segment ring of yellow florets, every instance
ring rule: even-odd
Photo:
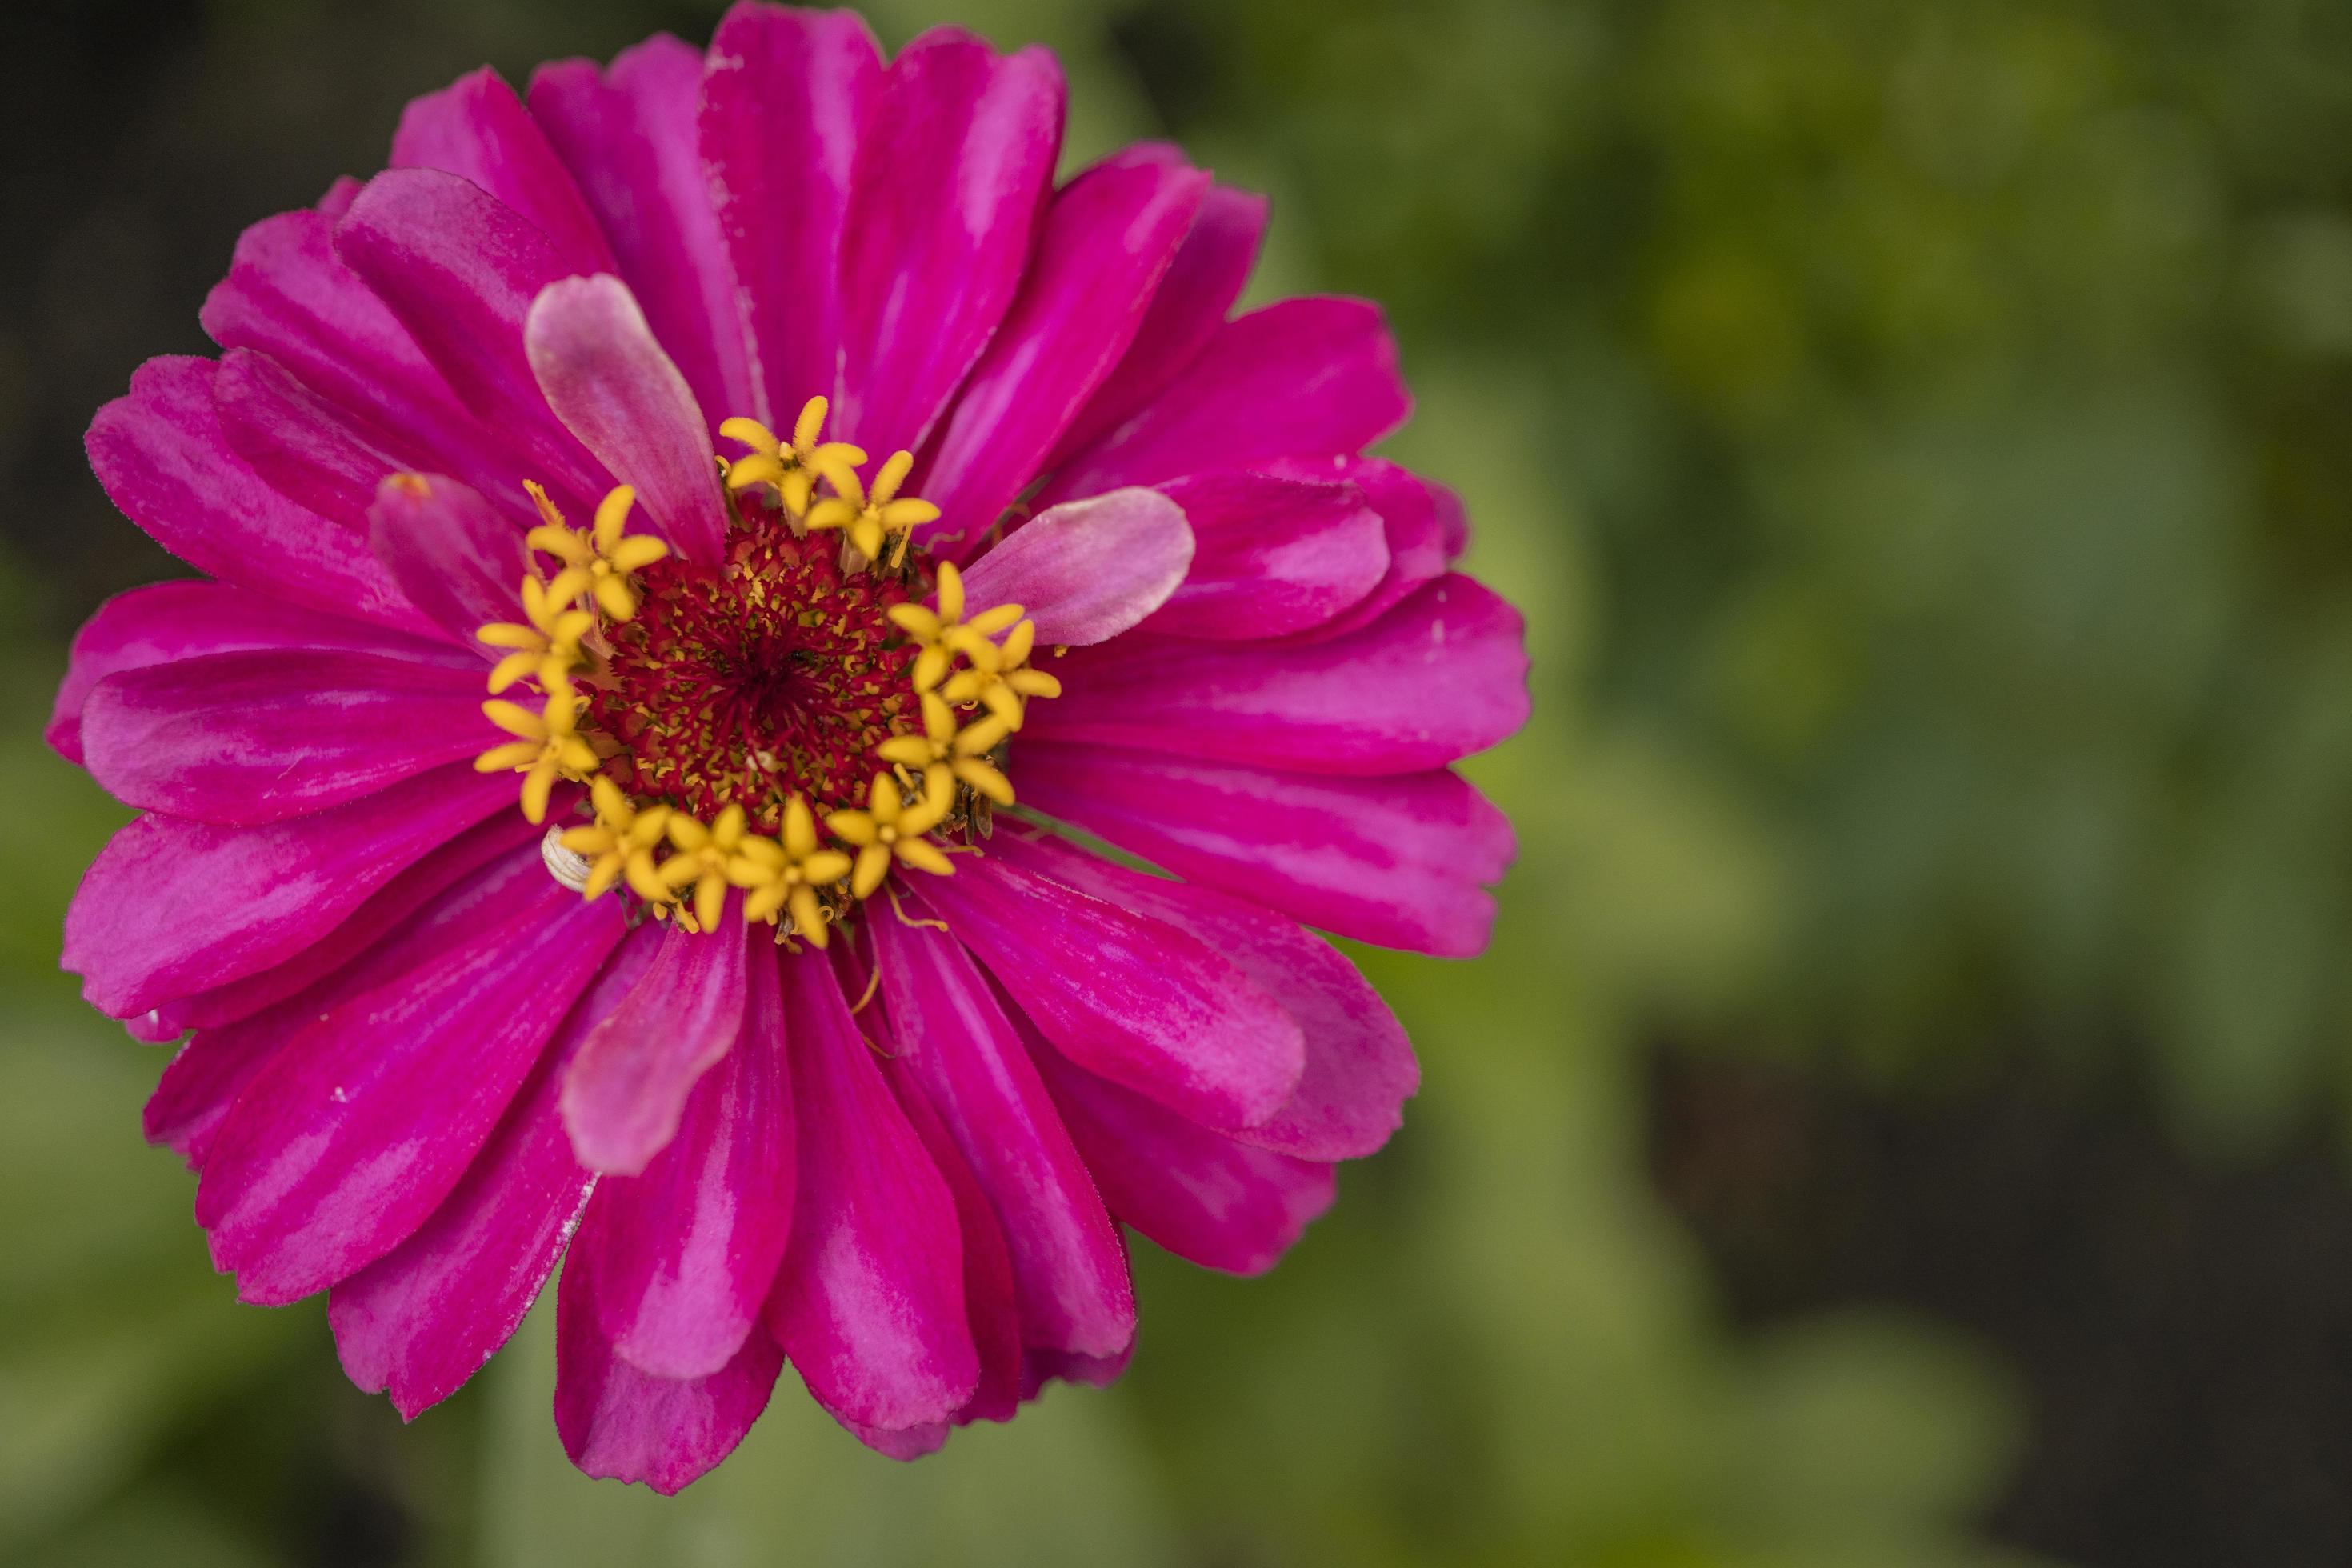
[[[751,419],[729,419],[720,433],[751,450],[720,464],[734,523],[728,560],[714,571],[674,561],[662,540],[626,531],[635,491],[623,485],[604,497],[589,529],[573,530],[538,485],[528,487],[543,521],[526,541],[554,564],[551,576],[534,567],[519,586],[522,620],[482,626],[479,639],[507,652],[491,672],[486,714],[515,739],[478,757],[477,770],[521,773],[521,809],[533,824],[544,823],[559,780],[588,784],[593,821],[551,826],[541,850],[550,872],[590,899],[624,888],[659,918],[709,931],[738,890],[744,917],[824,946],[829,930],[879,889],[894,867],[948,876],[956,838],[986,832],[990,809],[1014,802],[1001,755],[1031,699],[1059,695],[1058,681],[1031,666],[1035,627],[1017,604],[971,611],[951,562],[929,573],[911,532],[940,514],[929,503],[898,495],[913,458],[896,452],[866,485],[863,450],[821,438],[826,402],[806,404],[787,442]],[[496,695],[526,682],[538,689],[537,709]]]

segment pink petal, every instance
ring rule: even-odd
[[[370,182],[334,231],[335,252],[384,302],[466,405],[501,435],[528,474],[564,495],[593,504],[610,486],[609,475],[549,409],[525,353],[524,327],[530,307],[544,287],[574,272],[539,228],[478,187],[455,175],[431,169],[390,170]]]
[[[240,1299],[268,1305],[299,1300],[355,1272],[411,1234],[454,1188],[560,1023],[625,930],[616,900],[584,901],[551,880],[526,849],[482,885],[481,896],[439,916],[431,934],[391,945],[340,978],[306,1022],[236,1099],[205,1162],[196,1206],[218,1268],[237,1274]]]
[[[1264,472],[1297,479],[1343,481],[1360,489],[1382,520],[1388,561],[1387,570],[1371,590],[1342,613],[1302,633],[1299,641],[1321,641],[1369,625],[1425,584],[1445,574],[1457,550],[1448,543],[1465,528],[1460,499],[1450,490],[1385,459],[1340,456],[1275,460],[1264,465]]]
[[[1378,994],[1339,952],[1290,922],[1241,900],[1118,867],[1060,841],[1023,832],[999,832],[992,851],[1092,895],[1176,927],[1232,958],[1299,1024],[1306,1045],[1304,1071],[1290,1100],[1264,1123],[1231,1133],[1239,1141],[1302,1159],[1322,1162],[1363,1157],[1379,1150],[1401,1123],[1402,1104],[1418,1087],[1418,1069],[1404,1032]]]
[[[529,361],[549,406],[611,472],[634,487],[653,528],[688,558],[713,565],[724,556],[727,516],[703,416],[685,379],[658,344],[641,309],[617,277],[560,279],[544,289],[531,306],[524,331]]]
[[[1125,351],[1210,184],[1208,175],[1167,157],[1112,158],[1080,174],[1054,195],[1045,212],[1033,261],[1008,312],[961,392],[912,487],[944,513],[935,531],[939,540],[976,539],[992,524],[1041,469],[1058,436]]]
[[[945,1420],[973,1395],[981,1371],[965,1311],[961,1234],[953,1194],[894,1100],[823,955],[808,951],[783,958],[784,1005],[795,1089],[801,1099],[801,1169],[792,1238],[769,1319],[771,1328],[819,1403],[845,1422],[894,1430]]]
[[[1114,1215],[1169,1251],[1202,1267],[1249,1276],[1269,1269],[1337,1196],[1333,1167],[1255,1148],[1197,1125],[1145,1098],[1075,1068],[1041,1042],[1033,1054]]]
[[[859,136],[883,76],[879,50],[865,23],[854,12],[795,10],[744,0],[730,11],[713,36],[702,92],[700,142],[712,199],[737,279],[753,347],[754,384],[763,385],[766,407],[728,410],[762,415],[789,425],[807,398],[834,391],[843,332],[838,267]]]
[[[1135,1305],[1123,1247],[1090,1179],[1010,1022],[971,960],[950,935],[899,921],[895,914],[869,922],[897,1057],[894,1068],[919,1086],[994,1206],[1011,1258],[1024,1343],[1102,1357],[1121,1353],[1134,1337]],[[929,916],[919,898],[901,893],[912,920]]]
[[[608,270],[614,265],[604,237],[565,165],[509,85],[486,66],[464,77],[446,89],[413,100],[404,113],[392,147],[392,168],[436,170],[465,178],[543,233],[568,269],[582,272]]]
[[[1016,784],[1024,805],[1095,834],[1180,876],[1239,895],[1315,926],[1366,942],[1452,957],[1472,957],[1485,948],[1496,911],[1487,887],[1500,880],[1515,851],[1508,820],[1470,784],[1444,770],[1368,778],[1289,773],[1096,746],[1074,746],[1024,740],[1017,750]]]
[[[703,52],[668,36],[656,36],[617,55],[608,72],[583,59],[542,66],[530,79],[529,108],[570,170],[613,248],[619,274],[641,303],[656,336],[688,381],[714,433],[719,419],[755,410],[748,348],[729,258],[700,154],[698,120],[704,68]]]
[[[648,926],[625,936],[571,1012],[495,1131],[450,1194],[415,1233],[376,1261],[331,1288],[329,1319],[344,1371],[362,1392],[386,1392],[404,1420],[456,1393],[508,1340],[535,1300],[578,1223],[595,1179],[573,1159],[557,1105],[563,1068],[585,1034],[639,979],[658,942]]]
[[[244,1088],[275,1056],[291,1031],[271,1017],[245,1026],[202,1031],[187,1041],[169,1062],[142,1113],[142,1131],[148,1142],[180,1152],[192,1171],[200,1171],[222,1121]]]
[[[67,915],[61,967],[85,976],[84,997],[110,1016],[132,1017],[172,999],[255,973],[310,944],[406,866],[490,813],[513,805],[516,786],[511,775],[478,775],[463,765],[439,769],[343,806],[259,828],[224,827],[159,816],[142,816],[117,833],[86,874]]]
[[[964,574],[968,602],[976,607],[1014,601],[1025,606],[1041,646],[1085,646],[1108,640],[1134,626],[1161,606],[1185,580],[1195,549],[1183,510],[1168,498],[1151,489],[1129,489],[1062,505],[1037,516],[986,553]]]
[[[1293,455],[1353,453],[1399,426],[1410,413],[1411,401],[1399,374],[1395,344],[1377,307],[1356,300],[1313,297],[1286,300],[1239,318],[1223,326],[1180,377],[1140,411],[1070,459],[1038,497],[1040,505],[1131,484],[1154,484],[1211,468],[1228,468]]]
[[[1055,468],[1145,406],[1186,370],[1223,324],[1253,268],[1266,223],[1267,203],[1264,196],[1220,185],[1211,189],[1160,282],[1126,353],[1071,423],[1045,466]]]
[[[690,1379],[717,1373],[733,1359],[753,1330],[785,1250],[794,1212],[794,1119],[775,963],[767,952],[749,955],[744,1011],[736,1044],[689,1093],[677,1136],[637,1175],[607,1177],[601,1183],[573,1249],[593,1253],[601,1328],[621,1356],[644,1372],[666,1378]]]
[[[741,1440],[767,1405],[782,1364],[782,1355],[764,1329],[755,1329],[733,1361],[713,1376],[683,1382],[662,1379],[642,1372],[619,1356],[598,1325],[598,1289],[591,1262],[576,1250],[565,1264],[557,1296],[558,1365],[554,1411],[557,1431],[572,1463],[592,1478],[643,1482],[657,1492],[671,1496],[719,1463]]]
[[[1391,567],[1385,523],[1360,489],[1350,485],[1304,482],[1239,471],[1198,476],[1164,486],[1163,492],[1181,509],[1195,536],[1195,556],[1184,584],[1151,618],[1146,629],[1165,636],[1238,640],[1279,637],[1327,623],[1372,591]]]
[[[394,586],[367,551],[355,520],[344,526],[307,510],[267,486],[227,445],[214,397],[216,366],[206,360],[165,357],[149,361],[134,374],[130,394],[100,409],[87,435],[88,455],[100,481],[119,509],[172,553],[210,575],[302,605],[410,632],[431,630]]]
[[[80,715],[90,690],[110,675],[194,658],[260,648],[345,650],[375,653],[456,668],[479,669],[478,663],[457,655],[437,638],[429,641],[301,607],[241,588],[209,582],[171,581],[130,590],[103,604],[76,636],[44,739],[67,760],[81,763]]]
[[[675,1134],[694,1082],[726,1054],[739,1035],[746,1005],[745,942],[731,904],[719,931],[699,935],[673,923],[651,968],[639,984],[585,1041],[562,1089],[562,1110],[578,1158],[590,1169],[614,1175],[640,1173]]]
[[[275,361],[253,350],[234,349],[222,355],[215,379],[215,397],[226,442],[266,484],[301,507],[344,527],[354,527],[364,516],[380,480],[396,467],[383,437],[362,420],[313,393]]]
[[[1284,1010],[1228,958],[1174,927],[1093,898],[992,856],[959,857],[955,876],[927,880],[922,894],[1055,1046],[1078,1063],[1217,1127],[1240,1127],[1264,1121],[1291,1096],[1304,1066],[1299,1028]]]
[[[1322,773],[1369,774],[1426,771],[1496,744],[1521,727],[1529,710],[1523,623],[1516,610],[1470,578],[1454,574],[1425,587],[1371,626],[1342,637],[1295,647],[1181,642],[1137,636],[1075,654],[1053,667],[1066,688],[1061,698],[1032,705],[1022,737],[1142,749],[1189,757]]]
[[[207,823],[261,825],[336,806],[498,743],[499,733],[480,717],[480,675],[372,654],[322,651],[294,654],[274,649],[214,655],[114,674],[91,691],[82,717],[83,742],[91,773],[108,791],[127,805]]]
[[[531,565],[523,535],[513,521],[460,481],[436,475],[404,473],[384,479],[368,511],[371,548],[381,563],[420,612],[449,637],[480,658],[496,659],[500,652],[478,641],[478,631],[488,623],[521,621],[520,586]]]
[[[248,349],[266,353],[320,397],[348,412],[403,466],[451,473],[525,520],[532,511],[520,480],[535,477],[547,483],[561,504],[577,506],[595,497],[530,460],[507,432],[491,428],[467,408],[395,316],[334,250],[332,227],[349,203],[341,209],[286,213],[255,225],[239,239],[228,277],[209,294],[201,314],[206,331],[226,349]]]
[[[1064,115],[1064,83],[1051,55],[1034,47],[1003,58],[969,33],[939,27],[914,40],[886,71],[859,149],[841,258],[843,334],[835,432],[878,457],[898,448],[918,449],[1005,313],[1026,265],[1037,215],[1050,190]]]

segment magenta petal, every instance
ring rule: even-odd
[[[44,739],[68,761],[81,763],[80,714],[90,691],[110,675],[193,658],[261,648],[342,650],[375,653],[456,668],[479,669],[478,664],[457,656],[437,640],[425,640],[292,605],[238,587],[208,582],[173,581],[131,589],[106,602],[77,634]]]
[[[271,1305],[300,1299],[352,1274],[410,1235],[454,1188],[567,1011],[624,931],[617,902],[583,900],[549,879],[526,849],[462,918],[448,918],[422,954],[395,947],[338,980],[310,1018],[241,1093],[206,1157],[196,1205],[218,1268],[237,1274],[240,1299]]]
[[[1499,881],[1516,849],[1509,821],[1468,784],[1444,770],[1361,779],[1281,773],[1094,746],[1070,746],[1024,740],[1017,752],[1017,786],[1024,805],[1093,833],[1178,875],[1248,899],[1312,925],[1362,941],[1450,957],[1470,957],[1484,950],[1496,911],[1486,887]]]
[[[790,1251],[779,1278],[769,1322],[818,1403],[845,1422],[894,1430],[945,1420],[972,1396],[981,1372],[965,1310],[961,1234],[953,1194],[893,1098],[823,954],[809,950],[782,959],[786,1031],[800,1105],[801,1169]]]
[[[1391,567],[1386,525],[1361,491],[1352,485],[1301,482],[1248,471],[1200,475],[1163,486],[1163,492],[1181,508],[1196,540],[1193,563],[1182,585],[1152,617],[1146,629],[1160,635],[1234,640],[1279,637],[1328,622],[1369,595]]]
[[[1359,300],[1311,297],[1283,300],[1228,322],[1214,335],[1182,375],[1143,409],[1071,459],[1039,496],[1042,504],[1132,484],[1153,484],[1208,469],[1233,468],[1293,455],[1353,453],[1399,426],[1410,412],[1411,401],[1399,374],[1395,344],[1377,307]]]
[[[969,955],[946,933],[901,922],[893,915],[870,923],[898,1066],[928,1099],[992,1203],[1010,1254],[1024,1343],[1087,1355],[1120,1355],[1134,1338],[1135,1305],[1124,1250],[1092,1182],[1012,1025]],[[929,913],[912,898],[914,915]]]
[[[514,780],[453,766],[435,771],[343,806],[256,829],[224,827],[159,816],[142,816],[116,834],[86,874],[67,915],[61,967],[85,976],[84,994],[98,1009],[118,1018],[145,1013],[162,1003],[253,973],[308,945],[423,853],[514,800]]]
[[[1304,1045],[1297,1023],[1233,962],[1189,934],[992,857],[959,857],[955,876],[926,880],[922,894],[1058,1048],[1089,1069],[1138,1089],[1209,1125],[1241,1128],[1265,1121],[1290,1097],[1304,1068]]]
[[[461,176],[539,228],[572,271],[609,270],[614,262],[602,233],[570,174],[540,127],[507,83],[486,66],[458,79],[450,88],[413,100],[404,113],[391,150],[392,168],[436,170]]]
[[[572,1010],[497,1128],[453,1191],[415,1233],[382,1258],[331,1288],[329,1319],[343,1369],[362,1391],[386,1393],[405,1420],[452,1394],[512,1335],[551,1274],[586,1204],[594,1178],[573,1159],[557,1104],[563,1068],[583,1037],[640,977],[658,942],[650,927],[625,937]]]
[[[334,232],[335,251],[385,303],[469,409],[502,435],[516,458],[530,464],[526,473],[562,493],[593,501],[609,487],[606,473],[547,407],[525,353],[524,325],[530,307],[543,288],[574,271],[537,227],[478,187],[454,174],[411,168],[381,174],[360,194]]]
[[[214,655],[118,673],[92,690],[82,715],[83,743],[91,774],[123,804],[204,822],[239,825],[269,823],[336,806],[497,743],[500,735],[481,718],[479,674],[362,653],[271,649]]]
[[[243,1026],[199,1032],[182,1047],[166,1068],[142,1112],[142,1130],[148,1142],[180,1152],[192,1171],[200,1171],[222,1121],[246,1086],[274,1057],[291,1032],[275,1018]]]
[[[100,481],[119,509],[173,554],[213,576],[307,605],[410,631],[430,631],[367,552],[356,518],[341,524],[307,510],[267,486],[227,444],[215,399],[215,364],[205,360],[163,357],[149,361],[133,375],[130,394],[100,409],[87,435],[88,455]]]
[[[632,486],[655,527],[681,554],[707,565],[717,564],[724,554],[727,516],[703,416],[684,377],[656,342],[643,312],[620,279],[601,275],[560,280],[542,289],[530,308],[524,332],[529,362],[549,406],[610,471]]]
[[[673,924],[644,980],[586,1040],[564,1084],[562,1108],[578,1158],[592,1170],[613,1174],[640,1173],[675,1134],[694,1082],[730,1050],[741,1026],[746,1003],[746,939],[736,920],[727,917],[718,931],[701,935]]]
[[[656,1376],[688,1380],[718,1373],[734,1358],[755,1325],[783,1257],[794,1211],[794,1121],[775,962],[761,951],[748,960],[746,1000],[737,1043],[689,1093],[677,1133],[638,1175],[608,1177],[601,1183],[573,1248],[593,1252],[600,1326],[625,1360]]]
[[[1003,318],[1026,266],[1038,211],[1049,192],[1061,135],[1066,89],[1052,56],[1035,47],[1001,58],[981,39],[943,27],[915,39],[887,68],[860,145],[841,258],[843,337],[834,433],[879,457],[898,448],[918,449]]]
[[[507,433],[490,428],[466,408],[402,323],[335,251],[331,229],[341,213],[322,209],[282,214],[249,227],[241,237],[227,278],[209,294],[201,315],[206,331],[226,349],[248,349],[266,353],[321,398],[352,414],[402,465],[451,473],[526,518],[531,510],[520,487],[523,478],[541,478],[566,502],[578,502],[582,493],[565,489],[563,477],[531,462]]]
[[[1333,1167],[1255,1148],[1195,1124],[1141,1096],[1076,1068],[1041,1044],[1035,1052],[1040,1069],[1114,1215],[1167,1250],[1201,1266],[1249,1276],[1269,1269],[1337,1195]]]
[[[495,660],[500,652],[478,641],[477,634],[486,624],[521,621],[520,586],[531,565],[521,530],[469,487],[442,476],[406,473],[385,478],[368,512],[372,550],[413,604],[445,634],[481,658]]]
[[[558,1434],[573,1463],[589,1477],[643,1482],[663,1495],[674,1494],[717,1465],[736,1447],[768,1405],[783,1356],[763,1328],[755,1328],[732,1362],[710,1377],[677,1382],[645,1373],[619,1356],[598,1325],[598,1289],[591,1261],[576,1249],[565,1263],[557,1295],[557,1373],[554,1415]]]
[[[704,53],[670,36],[656,36],[616,56],[608,73],[582,59],[547,65],[532,75],[529,106],[575,178],[614,251],[619,274],[640,302],[657,337],[687,379],[715,432],[718,419],[755,410],[746,339],[728,255],[700,153],[698,121],[704,69]]]
[[[1445,574],[1457,550],[1448,543],[1465,529],[1462,503],[1453,491],[1385,459],[1353,457],[1283,459],[1265,464],[1264,472],[1306,480],[1337,479],[1359,489],[1381,519],[1389,560],[1386,572],[1369,593],[1335,617],[1301,633],[1300,641],[1319,641],[1354,630],[1375,620],[1425,584]]]
[[[1418,1068],[1403,1030],[1379,994],[1340,952],[1288,921],[1239,899],[1120,868],[1056,839],[1001,832],[992,845],[995,852],[1104,900],[1175,926],[1233,958],[1299,1024],[1305,1042],[1305,1067],[1291,1100],[1262,1124],[1231,1132],[1239,1142],[1320,1163],[1362,1157],[1378,1151],[1401,1123],[1402,1104],[1418,1088]]]
[[[269,487],[322,518],[351,527],[363,518],[380,480],[396,466],[380,435],[361,419],[313,393],[280,364],[254,350],[234,349],[223,354],[215,381],[215,396],[226,440]]]
[[[976,538],[989,528],[1036,475],[1068,422],[1124,352],[1210,184],[1207,174],[1169,158],[1112,158],[1082,173],[1054,195],[1045,213],[1030,268],[1005,318],[958,395],[913,489],[943,511],[936,534],[946,540]]]
[[[864,21],[852,12],[799,10],[744,0],[730,11],[713,36],[702,92],[700,143],[711,195],[741,294],[767,408],[728,411],[763,414],[787,425],[808,398],[833,393],[843,337],[838,266],[860,133],[883,76],[879,50]]]
[[[1217,185],[1210,191],[1160,282],[1126,353],[1071,423],[1047,463],[1055,468],[1145,406],[1181,374],[1223,325],[1254,266],[1266,223],[1267,203],[1262,195]]]
[[[1108,640],[1137,625],[1160,607],[1184,581],[1194,554],[1194,542],[1181,508],[1156,490],[1129,489],[1057,506],[1027,522],[964,573],[968,601],[977,608],[1009,602],[1024,605],[1043,646],[1085,646]]]
[[[1023,737],[1134,748],[1208,760],[1331,774],[1393,773],[1434,769],[1496,743],[1518,730],[1529,712],[1523,623],[1517,611],[1469,577],[1453,574],[1425,587],[1372,625],[1343,637],[1295,647],[1175,642],[1137,636],[1075,654],[1054,667],[1066,689],[1058,700],[1031,705]]]

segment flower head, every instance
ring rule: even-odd
[[[547,67],[524,101],[486,71],[411,106],[389,171],[250,230],[204,314],[223,357],[151,361],[90,429],[92,466],[125,513],[213,580],[140,589],[104,608],[78,642],[51,738],[141,816],[98,858],[68,915],[65,964],[142,1038],[185,1040],[149,1110],[149,1134],[187,1156],[215,1258],[260,1303],[326,1291],[343,1365],[411,1415],[449,1394],[498,1348],[560,1264],[556,1426],[582,1468],[674,1490],[720,1460],[759,1414],[784,1362],[861,1441],[909,1458],[973,1419],[1006,1419],[1046,1380],[1116,1377],[1135,1330],[1121,1224],[1209,1268],[1268,1268],[1331,1199],[1333,1165],[1380,1148],[1417,1079],[1402,1032],[1349,963],[1307,928],[1441,954],[1482,947],[1511,833],[1451,764],[1515,731],[1527,711],[1518,619],[1452,564],[1465,533],[1450,492],[1364,451],[1406,413],[1392,343],[1370,306],[1305,298],[1233,316],[1265,208],[1160,148],[1118,153],[1055,186],[1063,94],[1052,59],[940,30],[887,63],[856,17],[742,4],[703,54],[660,37],[614,64]],[[320,476],[243,457],[321,447]]]

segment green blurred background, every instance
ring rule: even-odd
[[[1665,1568],[2342,1563],[2352,1559],[2352,979],[2340,963],[2352,902],[2352,7],[2310,0],[889,0],[868,13],[889,43],[941,19],[1058,49],[1072,79],[1071,160],[1159,133],[1276,203],[1258,295],[1343,289],[1389,303],[1422,407],[1394,451],[1465,492],[1477,530],[1472,564],[1528,612],[1538,700],[1528,732],[1472,767],[1522,832],[1493,953],[1467,965],[1364,954],[1417,1037],[1426,1078],[1405,1130],[1272,1277],[1238,1282],[1137,1248],[1145,1324],[1133,1373],[1111,1392],[1066,1391],[910,1468],[866,1455],[786,1383],[739,1456],[675,1502],[572,1475],[551,1429],[551,1325],[539,1318],[470,1389],[410,1427],[341,1379],[318,1308],[246,1310],[208,1269],[178,1161],[139,1142],[138,1108],[163,1058],[85,1012],[55,967],[62,905],[119,813],[37,741],[67,636],[104,595],[173,569],[105,500],[80,461],[80,428],[147,354],[204,350],[194,312],[243,225],[379,166],[401,103],[474,66],[610,53],[657,27],[703,40],[719,7],[683,0],[14,0],[0,26],[0,616],[11,629],[0,743],[0,1560],[46,1564],[1511,1563]]]

